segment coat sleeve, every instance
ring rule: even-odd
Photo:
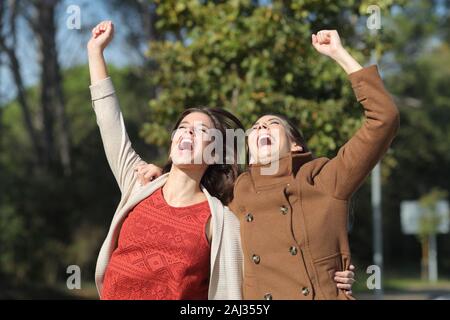
[[[326,190],[338,199],[347,200],[356,191],[373,168],[386,152],[395,136],[399,126],[399,112],[392,98],[384,87],[376,65],[373,65],[348,75],[358,102],[364,107],[365,120],[362,126],[346,144],[339,149],[337,156],[326,163],[318,175],[319,180]]]
[[[132,147],[131,143],[127,134],[123,117],[111,78],[109,77],[93,85],[90,86],[92,105],[96,115],[96,119],[100,132],[107,160],[120,189],[123,194],[132,184],[135,177],[134,170],[135,165],[142,161],[139,156]]]

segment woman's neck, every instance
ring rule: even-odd
[[[191,205],[205,200],[205,196],[201,190],[200,185],[201,179],[204,173],[204,169],[194,170],[184,170],[173,165],[169,173],[168,178],[163,188],[164,198],[169,205],[175,207],[182,207]]]

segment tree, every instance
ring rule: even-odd
[[[41,95],[40,100],[44,120],[47,124],[47,128],[44,139],[48,154],[53,156],[53,140],[55,136],[60,161],[64,171],[65,175],[70,175],[71,171],[70,140],[70,129],[68,120],[66,116],[64,96],[62,88],[62,79],[56,44],[55,8],[60,2],[60,0],[48,0],[46,1],[31,1],[30,5],[34,8],[35,12],[27,19],[37,37],[39,54],[38,62],[42,66],[40,83],[41,89]],[[53,124],[55,127],[53,132]]]
[[[67,266],[73,264],[79,265],[83,271],[83,281],[93,281],[95,263],[99,248],[105,236],[120,194],[105,158],[103,148],[90,101],[88,86],[89,82],[88,67],[80,66],[63,71],[63,87],[66,97],[66,111],[73,128],[73,164],[71,176],[61,176],[58,170],[51,171],[46,174],[34,174],[30,166],[33,156],[32,147],[21,120],[22,116],[18,99],[0,107],[0,241],[1,245],[0,264],[0,278],[4,275],[8,283],[19,283],[53,285],[66,276],[65,271]],[[135,75],[139,73],[138,68],[129,68],[119,69],[109,66],[110,73],[118,92],[128,132],[135,148],[144,159],[153,162],[158,154],[156,148],[144,144],[138,138],[138,129],[143,118],[148,117],[147,102],[150,97],[148,80],[143,82]],[[39,85],[26,89],[26,95],[30,101],[39,101]],[[39,103],[32,103],[31,113],[35,114],[39,107]],[[0,281],[0,298],[4,293],[4,282]]]
[[[445,190],[450,190],[450,152],[448,123],[450,119],[450,96],[446,84],[450,82],[450,48],[448,40],[448,30],[442,26],[449,20],[449,2],[409,0],[409,2],[389,18],[385,31],[393,40],[390,45],[389,54],[384,56],[380,63],[386,67],[385,77],[386,85],[396,99],[400,111],[401,125],[391,151],[389,177],[385,174],[383,193],[384,203],[384,233],[387,264],[394,265],[404,268],[406,260],[412,262],[420,257],[420,248],[416,242],[400,234],[400,201],[410,199],[417,199],[436,187]],[[441,256],[439,263],[442,264],[441,270],[450,270],[449,247],[449,235],[443,235],[439,240]],[[439,4],[446,6],[441,9]]]
[[[34,153],[36,156],[36,164],[43,164],[43,154],[42,147],[38,138],[37,131],[34,126],[29,104],[25,92],[25,87],[21,72],[21,67],[15,50],[17,42],[17,30],[16,26],[18,14],[18,1],[10,1],[10,5],[9,10],[6,10],[5,3],[3,0],[0,4],[0,52],[3,52],[6,56],[17,91],[17,99],[21,108],[26,131],[33,146]]]
[[[0,7],[0,50],[6,55],[18,94],[18,98],[20,103],[27,132],[34,147],[34,153],[37,158],[36,162],[40,167],[40,169],[49,170],[51,166],[59,163],[63,169],[64,175],[69,175],[71,171],[70,140],[70,129],[68,120],[66,116],[64,96],[62,88],[62,79],[56,44],[56,33],[55,18],[56,8],[60,2],[59,0],[42,1],[28,0],[14,0],[9,2],[2,1]],[[40,126],[37,125],[30,112],[30,106],[25,93],[25,87],[21,72],[21,67],[16,52],[17,26],[19,20],[26,21],[32,34],[37,41],[38,47],[38,62],[41,67],[40,76]],[[3,20],[8,17],[7,26]],[[42,130],[36,129],[41,126]]]
[[[435,188],[428,193],[424,195],[418,200],[423,213],[419,222],[419,232],[417,236],[422,246],[422,258],[421,263],[422,269],[422,280],[426,280],[429,276],[428,272],[429,258],[429,246],[433,236],[434,238],[439,231],[438,228],[442,222],[441,219],[442,218],[437,210],[437,202],[443,200],[449,195],[447,191]]]
[[[180,1],[154,1],[158,18],[157,26],[159,31],[167,35],[163,40],[150,42],[148,57],[156,62],[158,69],[152,74],[153,84],[159,87],[158,96],[150,101],[152,121],[144,125],[143,134],[148,142],[165,145],[170,137],[170,126],[184,108],[200,105],[225,108],[235,113],[247,127],[262,113],[278,112],[294,119],[309,140],[310,147],[320,155],[331,155],[359,127],[362,113],[356,105],[354,97],[345,75],[338,67],[313,51],[311,45],[311,33],[323,28],[338,29],[346,43],[362,63],[366,60],[367,49],[370,45],[362,41],[356,27],[366,20],[358,15],[366,9],[368,2],[352,1],[327,2],[326,6],[315,1],[272,1],[265,4],[246,0],[201,2],[184,0]],[[394,1],[385,1],[380,4],[383,10],[388,10]]]

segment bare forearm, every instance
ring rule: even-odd
[[[106,48],[113,38],[114,32],[114,24],[110,21],[103,21],[96,26],[92,31],[92,36],[87,45],[89,66],[90,75],[91,81],[91,85],[95,85],[102,80],[106,79],[108,76],[107,68],[103,54],[104,49]]]
[[[102,50],[96,49],[89,49],[88,47],[88,57],[90,77],[91,81],[91,85],[95,85],[96,84],[100,81],[105,79],[109,76],[108,75],[106,64],[103,54]]]
[[[322,54],[328,56],[334,60],[344,69],[347,74],[350,74],[362,69],[362,67],[348,52],[342,45],[338,32],[335,30],[321,30],[316,34],[312,34],[312,44],[317,51]]]
[[[342,48],[333,58],[344,70],[347,74],[349,74],[353,73],[362,69],[362,67],[348,52],[348,51]]]

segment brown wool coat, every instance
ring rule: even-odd
[[[348,75],[358,101],[363,105],[366,119],[363,125],[356,133],[339,151],[336,157],[313,159],[311,153],[292,154],[279,160],[279,170],[274,175],[264,175],[261,171],[262,165],[251,165],[248,172],[241,175],[235,183],[234,198],[229,206],[239,219],[241,228],[241,238],[244,260],[243,299],[349,299],[345,293],[337,288],[334,279],[334,272],[348,269],[350,262],[350,251],[347,234],[348,204],[351,197],[387,150],[393,139],[399,126],[399,113],[392,99],[384,87],[376,66],[371,66]]]

